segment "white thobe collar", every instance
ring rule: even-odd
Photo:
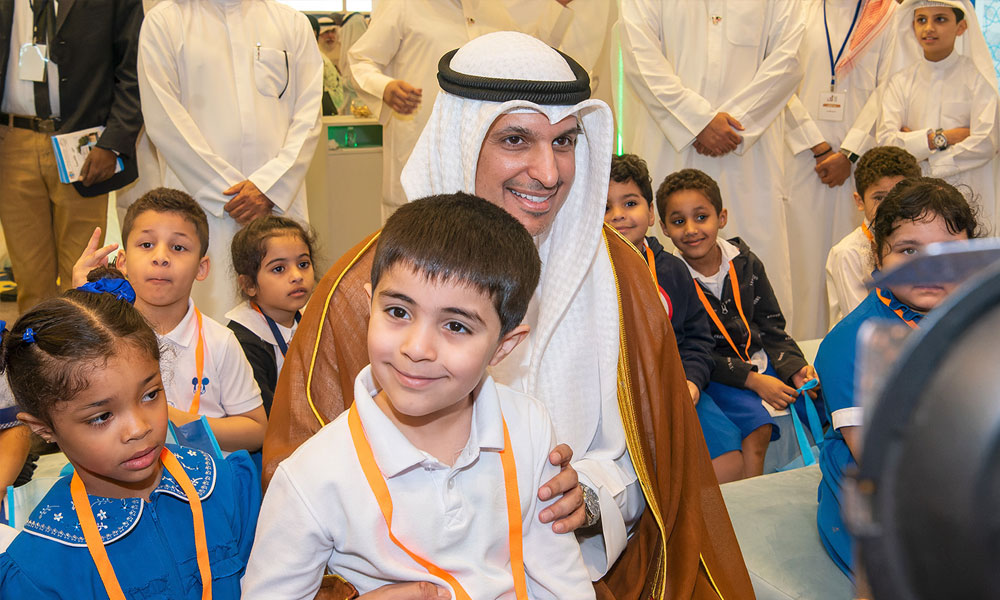
[[[391,478],[407,472],[416,467],[425,466],[429,468],[449,468],[435,457],[415,447],[378,407],[373,398],[379,391],[368,364],[355,380],[354,401],[377,465],[386,478]],[[474,462],[481,451],[501,451],[504,446],[502,416],[495,383],[487,375],[473,401],[473,415],[469,438],[452,469],[460,469]]]
[[[925,66],[934,78],[943,78],[953,71],[957,67],[957,63],[961,60],[961,55],[957,50],[953,50],[947,57],[939,61],[934,62],[924,59]]]

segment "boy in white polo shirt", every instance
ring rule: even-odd
[[[123,249],[118,255],[117,266],[125,273],[136,292],[135,306],[151,324],[161,342],[161,367],[169,409],[169,419],[178,426],[205,416],[222,449],[228,451],[243,449],[254,451],[261,449],[267,422],[260,392],[246,358],[232,331],[198,311],[189,295],[194,282],[205,278],[209,272],[207,219],[202,208],[187,193],[167,188],[157,188],[147,193],[129,207],[122,224]]]
[[[371,364],[356,377],[354,405],[307,441],[277,468],[264,500],[253,549],[243,583],[243,598],[314,598],[327,568],[364,594],[396,582],[430,582],[440,587],[443,598],[594,598],[594,591],[574,534],[557,534],[539,520],[539,512],[551,502],[540,502],[535,492],[558,471],[548,460],[555,436],[547,412],[537,400],[495,383],[486,368],[498,364],[528,335],[528,327],[521,323],[539,278],[540,263],[531,235],[506,211],[474,196],[460,193],[415,201],[401,208],[388,220],[378,239],[368,291],[373,301],[367,339]]]

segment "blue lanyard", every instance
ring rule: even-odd
[[[856,24],[860,10],[864,0],[858,0],[855,12],[850,27],[837,55],[835,59],[833,55],[827,19],[826,4],[826,0],[823,0],[823,7],[824,25],[831,71],[831,92],[835,91],[836,80],[835,65],[840,59]]]
[[[255,304],[253,306],[263,317],[270,329],[283,356],[287,354],[288,347],[280,331],[276,322],[266,314]],[[295,322],[298,323],[301,319],[301,313],[297,311],[294,318]]]

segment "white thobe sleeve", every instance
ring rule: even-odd
[[[387,0],[380,4],[380,8],[367,31],[355,42],[348,52],[351,77],[355,83],[354,87],[375,117],[385,123],[392,111],[387,109],[383,116],[383,94],[386,86],[396,78],[387,75],[386,71],[393,60],[402,41],[405,2]]]
[[[174,24],[164,22],[161,11],[154,11],[145,18],[139,37],[137,66],[143,117],[147,133],[159,152],[163,155],[169,167],[180,179],[188,193],[205,208],[217,215],[222,215],[222,208],[229,199],[223,195],[222,191],[246,179],[244,175],[214,151],[181,101],[180,80],[177,59],[180,42],[173,38],[184,33]]]
[[[796,155],[826,141],[812,117],[797,94],[793,94],[789,101],[784,113],[785,121],[785,142],[792,154]],[[838,151],[835,147],[832,151]]]
[[[798,53],[805,26],[804,16],[799,2],[790,2],[783,0],[770,0],[766,22],[769,26],[766,44],[767,51],[751,82],[733,96],[723,102],[717,111],[729,113],[743,125],[745,131],[739,132],[744,141],[733,151],[740,156],[750,149],[786,106],[801,78],[801,65]]]
[[[257,526],[254,543],[241,584],[243,600],[269,600],[274,598],[312,600],[320,588],[325,566],[332,554],[334,546],[333,537],[316,510],[304,496],[283,466],[279,466],[272,479],[263,500]]]
[[[583,600],[594,597],[594,590],[578,544],[573,534],[557,534],[552,531],[551,524],[542,523],[537,516],[541,511],[559,498],[544,502],[537,499],[537,493],[531,493],[529,507],[523,520],[523,564],[528,577],[528,596],[540,600],[557,600],[570,598]],[[536,459],[532,467],[534,475],[532,490],[537,490],[558,473],[559,469],[549,463],[548,456],[555,444],[551,420],[532,414],[531,427],[532,456]]]
[[[578,474],[580,482],[594,490],[598,496],[601,516],[600,531],[596,533],[577,532],[585,563],[593,581],[603,577],[625,549],[631,529],[638,521],[645,507],[645,502],[640,483],[636,477],[627,452],[620,454],[605,440],[598,438],[582,458],[572,463]]]
[[[543,41],[550,46],[559,47],[563,51],[576,59],[588,70],[593,68],[593,64],[588,65],[567,49],[561,47],[571,26],[578,21],[574,8],[579,8],[577,4],[594,4],[608,0],[574,0],[574,4],[570,6],[564,6],[555,0],[542,0],[540,10],[540,14],[533,28],[525,32]],[[600,52],[600,46],[595,50],[589,47],[594,46],[592,37],[589,46],[575,47],[576,50]],[[591,62],[596,62],[596,54],[595,56]]]
[[[1000,147],[1000,97],[977,72],[977,80],[973,87],[973,96],[969,103],[972,110],[970,121],[970,134],[965,140],[942,151],[932,152],[928,159],[930,170],[929,176],[942,178],[979,167],[994,159]]]
[[[834,318],[839,319],[853,311],[864,299],[868,293],[864,283],[870,276],[866,269],[866,264],[858,253],[847,250],[842,250],[836,245],[831,251],[828,257],[825,268],[831,321],[830,326],[835,325]]]
[[[890,29],[883,32],[879,50],[879,57],[876,76],[876,88],[869,96],[865,104],[855,118],[854,122],[841,143],[841,148],[846,149],[860,156],[876,145],[876,124],[879,119],[882,105],[882,98],[888,82],[893,74],[905,67],[904,61],[905,53],[897,50],[895,42],[896,36]]]
[[[904,125],[903,116],[906,111],[909,88],[912,78],[907,75],[913,72],[908,71],[899,74],[890,80],[882,96],[881,116],[878,122],[876,139],[880,145],[896,146],[906,149],[918,162],[928,159],[933,152],[928,146],[927,131],[923,129],[907,132],[900,131]]]
[[[247,177],[282,212],[288,211],[304,184],[305,174],[314,155],[322,121],[323,61],[307,18],[301,13],[296,15],[296,33],[289,66],[294,69],[295,88],[287,91],[294,94],[293,113],[282,145],[275,155]]]
[[[717,113],[709,101],[693,89],[686,87],[663,52],[660,34],[662,3],[645,0],[621,0],[621,21],[616,25],[621,43],[624,75],[675,150],[679,152],[691,143]]]

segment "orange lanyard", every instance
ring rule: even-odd
[[[648,267],[651,273],[654,283],[656,283],[658,290],[659,288],[658,279],[655,267],[655,260],[654,255],[651,249],[648,245],[644,245],[645,247],[645,252],[647,260]]]
[[[74,471],[70,485],[71,495],[88,550],[94,562],[110,600],[122,600],[126,598],[115,574],[99,531],[85,487],[77,472]],[[161,451],[160,460],[168,472],[174,477],[185,493],[191,509],[193,522],[197,561],[202,583],[202,600],[212,600],[212,576],[208,553],[203,513],[200,499],[192,484],[190,479],[174,455],[165,446]]]
[[[396,538],[392,531],[393,504],[387,485],[378,467],[369,444],[355,404],[349,409],[348,422],[357,456],[370,488],[375,496],[387,525],[389,536],[393,543],[424,568],[432,575],[446,581],[453,589],[457,600],[470,600],[470,596],[458,582],[452,574],[414,553]],[[509,543],[511,559],[511,568],[517,600],[527,600],[526,581],[524,572],[520,505],[517,484],[516,468],[506,423],[503,421],[504,447],[500,455],[503,470],[507,510]]]
[[[874,243],[874,238],[867,224],[863,222],[861,225],[862,230],[864,234],[869,241],[869,242]]]
[[[200,402],[201,389],[203,384],[204,354],[203,318],[199,310],[195,306],[195,313],[197,321],[197,331],[198,339],[195,352],[196,366],[196,379],[194,383],[194,395],[190,406],[188,412],[193,415],[198,414]]]
[[[913,320],[905,318],[901,309],[893,309],[890,305],[890,300],[883,296],[880,288],[875,288],[876,294],[881,301],[912,329],[917,329],[920,327]]]
[[[710,304],[699,282],[695,280],[695,288],[701,302],[715,325],[736,353],[738,357],[746,362],[750,362],[750,355],[749,351],[751,343],[751,335],[749,325],[742,308],[741,298],[739,288],[739,282],[732,262],[730,260],[728,272],[734,297],[734,301],[739,315],[745,325],[747,333],[747,339],[744,353],[741,353],[720,320],[715,311]]]

